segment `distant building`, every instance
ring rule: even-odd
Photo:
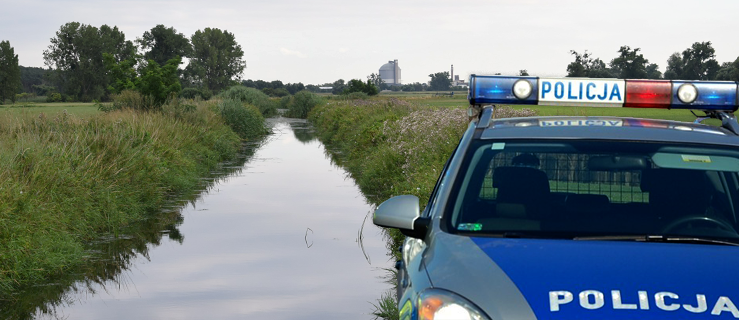
[[[452,86],[460,86],[465,87],[469,85],[464,81],[466,80],[461,80],[459,79],[459,75],[455,75],[454,78],[454,80],[452,82]]]
[[[454,69],[452,64],[451,66],[451,74],[452,86],[457,86],[466,87],[469,85],[464,81],[466,80],[461,80],[459,79],[459,75],[454,75]]]
[[[379,72],[380,77],[386,84],[393,85],[401,85],[401,71],[398,64],[398,60],[396,59],[385,64],[380,67]]]

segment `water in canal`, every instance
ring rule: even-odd
[[[48,313],[36,312],[36,318],[103,319],[371,319],[372,305],[391,286],[383,282],[384,268],[391,268],[380,230],[371,223],[371,207],[344,170],[331,163],[322,144],[311,137],[310,127],[305,121],[279,118],[268,121],[275,132],[229,175],[220,178],[195,200],[177,209],[181,215],[180,223],[163,228],[154,239],[132,246],[139,248],[107,259],[120,260],[122,264],[100,268],[105,275],[95,275],[93,280],[76,280],[57,302],[45,307]],[[116,242],[103,241],[108,248]]]

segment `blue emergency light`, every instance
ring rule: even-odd
[[[738,107],[739,87],[736,82],[722,81],[651,80],[626,79],[556,78],[543,78],[523,76],[490,76],[470,75],[468,99],[471,105],[485,105],[489,104],[575,106],[652,108],[675,109],[688,109],[718,111],[736,111]]]

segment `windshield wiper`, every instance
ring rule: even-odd
[[[603,236],[592,236],[574,237],[573,240],[597,240],[628,241],[651,242],[669,242],[682,243],[705,244],[727,245],[732,246],[739,246],[739,242],[736,242],[706,238],[696,237],[667,236],[661,235],[605,235]]]

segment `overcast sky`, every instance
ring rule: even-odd
[[[21,65],[43,67],[43,53],[62,24],[73,21],[98,26],[105,24],[119,27],[131,41],[158,24],[173,28],[189,37],[196,31],[207,27],[224,29],[234,34],[243,51],[247,67],[242,78],[320,84],[340,79],[365,78],[389,60],[398,59],[403,83],[428,82],[430,73],[446,71],[454,64],[456,73],[465,79],[469,74],[515,74],[522,68],[538,76],[565,76],[567,64],[573,60],[569,50],[588,51],[607,62],[614,58],[621,45],[641,48],[644,55],[651,63],[657,63],[664,72],[668,55],[685,49],[695,42],[712,41],[718,62],[734,61],[739,55],[739,42],[735,33],[739,31],[739,0],[670,1],[630,0],[603,1],[593,0],[559,0],[555,1],[513,0],[376,0],[372,1],[336,0],[217,0],[201,1],[1,0],[0,40],[9,40],[19,58]]]

